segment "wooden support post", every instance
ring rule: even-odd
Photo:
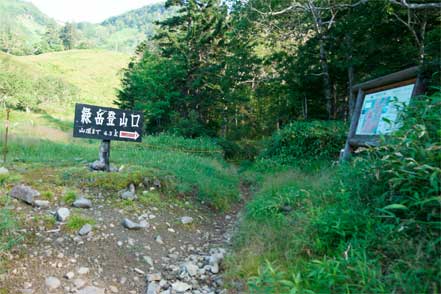
[[[340,159],[340,161],[345,161],[349,159],[351,154],[352,148],[350,144],[350,139],[354,137],[355,133],[356,133],[357,123],[359,119],[361,110],[363,103],[363,98],[364,94],[363,89],[359,88],[356,102],[353,114],[352,116],[350,128],[345,146],[344,151]]]
[[[110,140],[103,140],[101,143],[99,150],[99,161],[104,164],[105,168],[105,171],[110,172]]]
[[[8,137],[9,127],[9,123],[10,109],[6,109],[6,113],[5,130],[4,144],[3,149],[3,163],[6,163],[7,156],[8,150],[8,146],[7,148],[8,142]]]

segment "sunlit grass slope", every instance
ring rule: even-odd
[[[116,93],[115,89],[119,87],[120,83],[120,72],[129,62],[130,56],[126,54],[116,52],[101,50],[69,50],[71,51],[56,52],[39,55],[17,57],[18,60],[25,64],[29,65],[44,74],[59,77],[64,81],[73,85],[80,90],[80,102],[94,103],[106,106],[110,106],[116,97]]]

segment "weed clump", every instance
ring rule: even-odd
[[[96,224],[96,221],[94,219],[80,215],[76,214],[73,214],[68,220],[66,224],[66,228],[70,231],[75,231],[80,230],[83,226],[87,224],[94,225]]]

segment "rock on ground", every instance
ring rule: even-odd
[[[34,203],[33,203],[35,207],[42,208],[48,208],[50,206],[50,202],[45,200],[34,200]]]
[[[158,294],[160,293],[160,289],[161,289],[158,283],[156,282],[152,282],[150,283],[149,283],[145,294]]]
[[[125,200],[135,200],[137,197],[135,193],[131,191],[125,191],[121,194],[121,198]]]
[[[83,197],[80,197],[74,201],[73,206],[77,208],[91,208],[92,206],[92,202],[90,200]]]
[[[186,283],[179,281],[176,282],[172,284],[172,289],[179,293],[184,292],[191,289],[192,287],[192,286]]]
[[[184,224],[189,224],[193,222],[193,218],[188,216],[185,216],[181,218],[181,223]]]
[[[46,287],[50,290],[53,290],[58,288],[59,286],[60,288],[61,283],[59,279],[55,277],[48,277],[47,279],[46,277],[45,283]]]
[[[69,209],[62,207],[64,208],[59,208],[56,213],[56,217],[58,221],[62,222],[66,221],[69,216],[70,216],[70,212]]]
[[[148,227],[148,223],[145,221],[141,221],[140,223],[136,223],[132,221],[129,219],[125,218],[122,223],[123,226],[128,229],[133,229],[133,230],[137,229],[141,229],[146,228]]]
[[[26,185],[21,184],[13,187],[9,194],[12,197],[23,201],[28,204],[33,204],[34,200],[34,198],[39,196],[40,194],[39,192]]]
[[[85,224],[79,231],[78,233],[80,236],[84,236],[88,234],[92,231],[92,226],[90,224]]]
[[[77,292],[79,294],[105,294],[105,289],[101,288],[98,288],[93,286],[89,286],[82,289]]]

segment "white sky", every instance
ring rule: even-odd
[[[134,9],[142,7],[146,5],[161,2],[161,0],[26,0],[31,2],[39,8],[42,12],[58,21],[66,22],[71,21],[79,22],[82,21],[86,21],[95,23],[100,22],[111,16],[115,16]]]

